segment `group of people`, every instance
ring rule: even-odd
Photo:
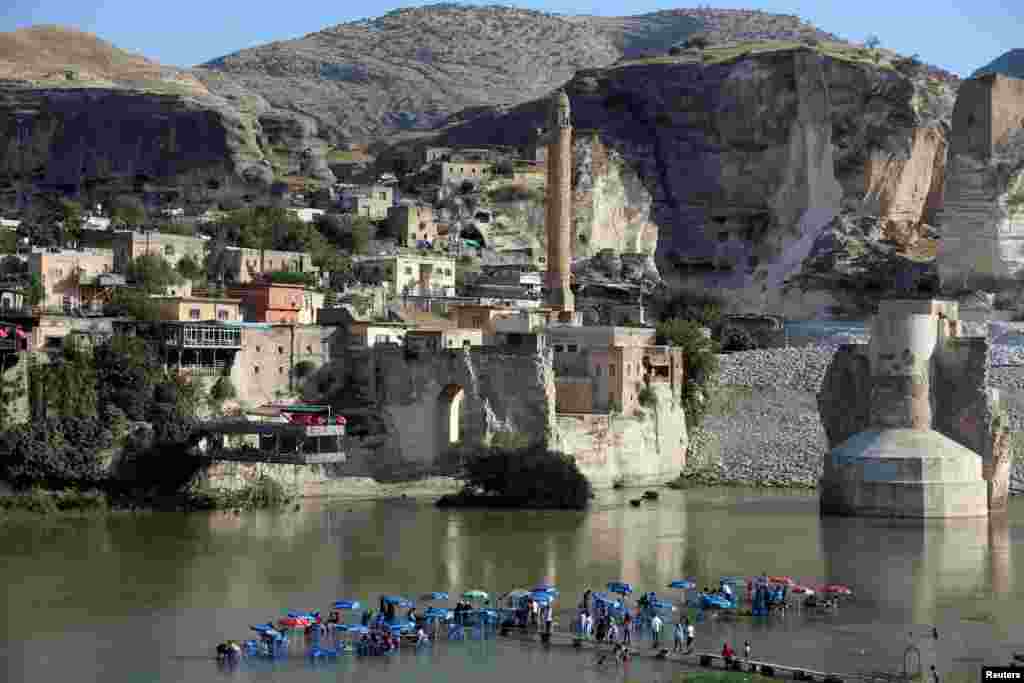
[[[604,600],[591,608],[592,591],[588,590],[584,594],[575,628],[576,632],[584,638],[592,637],[599,642],[608,642],[613,644],[626,646],[632,643],[632,634],[640,630],[646,616],[650,615],[648,622],[654,648],[659,648],[664,621],[658,613],[652,611],[656,596],[652,593],[645,594],[639,599],[635,614],[627,608],[612,610]],[[677,622],[674,628],[675,652],[682,651],[684,641],[688,652],[692,650],[695,633],[695,626],[685,617],[683,621]]]

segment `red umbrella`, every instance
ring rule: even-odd
[[[768,579],[770,583],[783,584],[789,586],[795,585],[795,580],[788,576],[769,576]]]
[[[826,584],[818,589],[820,593],[849,596],[853,595],[853,590],[843,584]]]
[[[815,594],[815,590],[806,586],[798,584],[791,585],[791,591],[796,594],[804,594],[811,595]]]

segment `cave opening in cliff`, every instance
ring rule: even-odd
[[[461,428],[464,391],[460,385],[454,384],[449,384],[441,390],[438,400],[438,415],[440,430],[440,446],[444,448],[457,443],[461,440]]]

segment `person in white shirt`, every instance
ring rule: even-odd
[[[687,652],[692,652],[695,635],[695,628],[692,622],[687,625]]]
[[[663,622],[661,618],[656,613],[651,621],[651,625],[653,640],[653,647],[659,647],[660,637],[660,633]]]
[[[607,638],[610,643],[616,643],[618,638],[618,628],[614,620],[610,625]]]
[[[417,631],[417,645],[420,645],[429,642],[429,639],[425,631],[421,626]]]

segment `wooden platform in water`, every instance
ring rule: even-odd
[[[782,673],[788,674],[793,680],[838,683],[851,680],[864,680],[870,677],[859,674],[848,674],[818,671],[807,667],[794,666],[759,660],[746,660],[733,657],[733,670],[760,674],[775,677]],[[695,670],[702,668],[727,668],[725,659],[719,653],[695,651],[688,653],[671,653],[672,638],[665,640],[666,647],[654,648],[649,646],[650,640],[631,644],[631,656],[677,662]],[[612,645],[606,642],[599,642],[593,639],[582,639],[573,634],[562,631],[552,631],[549,641],[550,646],[568,647],[612,654]],[[543,632],[530,628],[510,627],[505,638],[529,642],[542,643]],[[499,635],[503,629],[499,627]]]

